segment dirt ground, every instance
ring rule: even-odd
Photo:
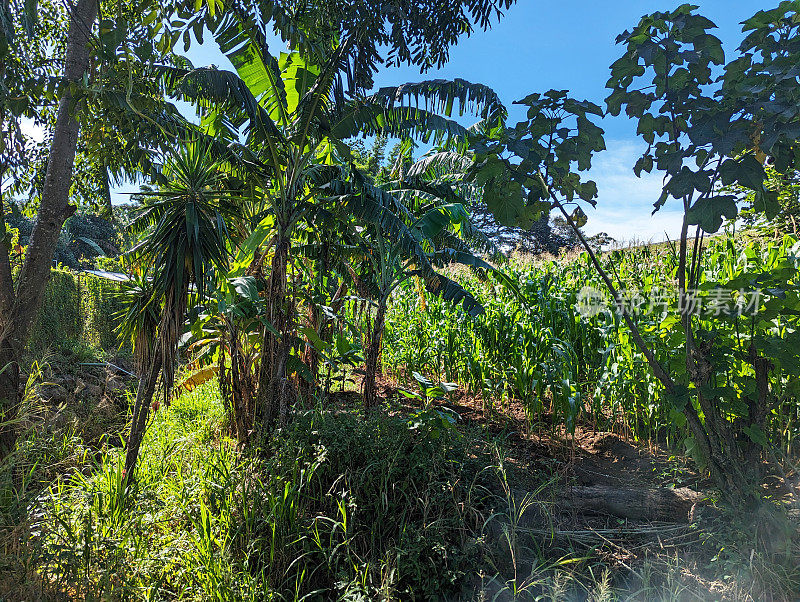
[[[519,507],[530,501],[528,516],[518,522],[520,542],[526,537],[535,542],[520,557],[530,563],[545,550],[550,558],[574,554],[590,556],[623,576],[624,587],[641,591],[652,567],[657,566],[660,579],[681,593],[675,599],[700,600],[780,600],[763,587],[762,579],[769,580],[769,567],[759,569],[751,553],[750,569],[759,579],[745,577],[721,579],[716,571],[720,548],[727,543],[715,535],[729,527],[727,516],[717,508],[711,483],[694,468],[690,460],[655,442],[636,441],[621,427],[618,432],[597,431],[591,424],[578,423],[573,433],[550,423],[549,416],[543,414],[541,422],[531,426],[523,406],[514,400],[500,407],[487,408],[481,399],[456,390],[445,399],[431,402],[455,414],[460,428],[482,427],[504,442],[505,462],[513,467],[513,482],[507,494],[511,503]],[[592,491],[661,492],[672,489],[698,496],[687,518],[683,510],[672,520],[633,519],[610,512],[571,508],[565,491]],[[764,492],[788,505],[795,517],[800,516],[800,475],[793,473],[766,477]],[[400,383],[389,376],[379,377],[378,392],[393,410],[407,415],[421,409],[422,403],[399,394]],[[351,407],[361,399],[356,390],[333,395],[333,403]]]
[[[494,435],[502,437],[512,462],[529,472],[555,474],[565,483],[578,486],[599,485],[613,487],[686,487],[700,491],[711,490],[712,483],[697,471],[689,458],[670,451],[665,445],[652,441],[636,441],[622,425],[617,432],[597,430],[593,425],[579,422],[571,434],[561,425],[553,426],[549,414],[543,414],[539,423],[531,426],[522,403],[514,399],[501,406],[487,408],[482,399],[459,390],[449,394],[449,399],[433,401],[433,405],[449,409],[457,415],[459,425],[464,427],[479,426],[487,429]],[[764,489],[774,498],[800,501],[800,473],[790,472],[782,475],[770,474],[765,477]],[[420,403],[399,395],[400,384],[393,376],[378,377],[378,391],[387,403],[406,412],[418,411]],[[339,400],[352,404],[361,398],[355,390],[340,394]]]

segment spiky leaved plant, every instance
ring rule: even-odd
[[[140,381],[135,402],[126,458],[126,473],[131,476],[135,467],[159,373],[162,375],[165,398],[172,388],[179,340],[181,335],[192,283],[197,297],[202,297],[213,266],[224,267],[227,261],[225,215],[228,211],[231,194],[225,189],[223,175],[211,159],[206,143],[192,141],[183,146],[165,165],[163,182],[158,191],[147,194],[152,199],[134,224],[144,233],[141,242],[131,251],[151,264],[153,301],[161,304],[156,340],[146,373]]]

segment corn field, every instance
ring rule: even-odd
[[[622,424],[638,439],[684,442],[681,416],[663,396],[663,387],[652,374],[608,295],[592,316],[580,313],[581,290],[603,291],[603,285],[584,255],[546,260],[516,256],[503,268],[520,292],[482,280],[468,270],[459,269],[453,277],[476,293],[487,311],[475,319],[437,297],[427,296],[411,280],[398,290],[391,304],[384,343],[383,365],[386,370],[413,383],[413,373],[431,382],[456,383],[483,400],[484,404],[501,407],[511,399],[521,402],[532,425],[564,423],[571,431],[581,419],[603,430]],[[604,265],[614,268],[627,287],[629,301],[635,306],[636,323],[656,350],[658,359],[666,365],[684,351],[670,331],[678,319],[674,277],[677,267],[672,247],[668,244],[609,251],[603,255]],[[724,278],[731,281],[746,268],[769,271],[795,253],[797,241],[790,236],[780,240],[724,237],[712,240],[703,267],[698,296],[707,301],[714,295],[706,284]],[[794,392],[795,380],[780,371],[773,372],[773,385],[783,392],[777,409],[773,412],[768,435],[787,454],[797,449],[798,407]],[[731,337],[748,322],[767,336],[780,337],[783,332],[796,328],[797,315],[784,315],[765,322],[757,317],[729,327]],[[742,366],[734,364],[728,370],[742,372]]]

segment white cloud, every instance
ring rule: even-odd
[[[627,140],[607,140],[608,149],[595,157],[592,168],[588,173],[588,177],[596,181],[598,186],[597,208],[587,210],[589,219],[585,230],[591,234],[605,232],[620,241],[663,241],[668,235],[672,240],[679,235],[683,213],[674,200],[668,201],[665,207],[652,216],[653,204],[659,197],[662,189],[662,176],[658,173],[649,174],[643,173],[641,178],[637,178],[632,170],[636,160],[644,150],[641,144]]]

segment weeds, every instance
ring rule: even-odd
[[[89,474],[78,472],[52,486],[44,504],[45,510],[36,527],[41,541],[40,574],[45,590],[83,596],[110,597],[213,599],[302,599],[309,596],[366,597],[426,599],[448,590],[457,593],[479,561],[481,529],[497,498],[491,492],[490,454],[474,456],[473,440],[437,420],[376,416],[364,420],[354,413],[301,415],[265,449],[242,455],[230,440],[217,438],[224,412],[215,389],[208,383],[159,411],[145,439],[141,473],[134,489],[125,489],[120,452],[111,450]]]
[[[544,477],[533,491],[516,488],[520,476],[506,459],[502,448],[482,432],[457,427],[432,406],[409,417],[374,413],[366,419],[352,411],[302,413],[262,449],[244,452],[225,433],[225,410],[213,383],[208,383],[160,408],[146,437],[137,485],[125,486],[122,449],[110,447],[73,464],[47,490],[28,491],[24,524],[6,541],[5,567],[16,579],[2,585],[9,598],[245,600],[360,599],[546,600],[695,599],[695,590],[681,573],[684,560],[667,565],[661,557],[620,571],[593,552],[591,529],[576,546],[558,532],[552,502],[558,484]],[[746,583],[776,582],[777,591],[786,591],[797,578],[791,566],[756,554],[746,559],[736,553],[745,543],[714,537],[704,543],[709,550],[725,549],[711,565],[734,577],[719,586],[728,593]],[[741,600],[764,591],[752,589]]]

